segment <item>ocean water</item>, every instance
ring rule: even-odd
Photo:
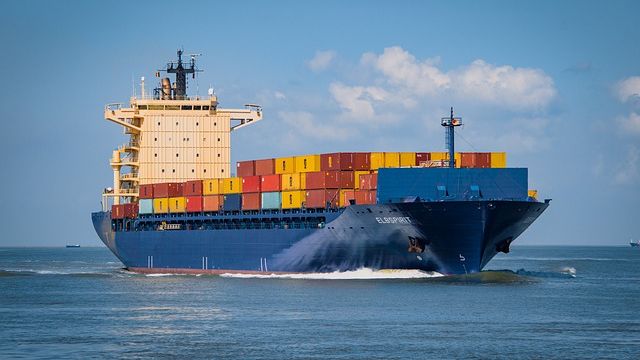
[[[0,248],[0,359],[36,358],[40,359],[137,358],[240,359],[442,359],[459,358],[482,359],[636,359],[640,358],[640,249],[627,247],[516,247],[509,254],[496,257],[482,273],[466,276],[441,276],[414,271],[375,271],[364,269],[348,273],[248,276],[138,275],[122,270],[121,265],[106,248]]]

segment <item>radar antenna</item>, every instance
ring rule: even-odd
[[[454,111],[452,106],[451,108],[450,117],[445,117],[441,118],[441,124],[444,128],[445,126],[446,144],[449,155],[449,167],[454,169],[455,165],[455,153],[454,144],[455,146],[454,137],[454,128],[462,125],[462,121],[461,117],[454,117]]]
[[[203,71],[196,68],[196,57],[202,54],[189,54],[190,60],[188,65],[184,64],[182,59],[183,51],[181,49],[177,51],[178,60],[174,62],[174,61],[167,63],[166,69],[157,71],[155,76],[159,77],[161,71],[170,74],[175,74],[176,76],[175,82],[171,89],[171,94],[167,94],[167,90],[168,78],[163,79],[161,88],[156,89],[156,97],[158,97],[162,91],[163,100],[169,98],[175,100],[182,100],[187,99],[186,91],[187,87],[187,74],[192,74],[192,78],[195,78],[196,72],[201,72]]]

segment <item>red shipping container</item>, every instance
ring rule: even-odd
[[[263,176],[267,175],[271,175],[275,174],[275,160],[273,159],[265,159],[261,160],[255,160],[255,175],[259,175]]]
[[[316,189],[338,189],[340,186],[340,171],[321,171],[319,172],[312,172],[306,173],[306,188],[311,190]]]
[[[375,204],[376,202],[376,191],[370,190],[356,190],[354,195],[355,199],[355,203],[359,205],[366,204]]]
[[[370,170],[371,166],[370,161],[370,153],[353,153],[353,170]]]
[[[377,189],[377,174],[364,174],[360,175],[360,181],[359,188],[363,190],[372,190]]]
[[[308,208],[326,208],[328,202],[331,202],[330,207],[338,207],[339,201],[339,190],[335,189],[325,190],[326,189],[307,190],[306,197],[305,206]]]
[[[161,183],[159,184],[153,184],[153,190],[154,198],[158,198],[175,197],[183,196],[183,183]]]
[[[142,199],[149,199],[153,198],[153,185],[151,184],[147,184],[145,185],[140,185],[139,188],[139,198]]]
[[[203,194],[203,185],[202,180],[196,180],[192,181],[188,181],[183,184],[183,196],[198,196]]]
[[[491,161],[491,153],[461,153],[461,162],[460,166],[464,168],[489,168]]]
[[[345,189],[354,188],[355,183],[354,182],[355,176],[353,171],[341,171],[340,174],[340,187],[341,189]]]
[[[273,192],[280,191],[281,189],[281,175],[279,174],[274,174],[270,175],[265,175],[261,176],[261,191],[264,192]]]
[[[481,168],[490,168],[491,166],[491,153],[487,153],[483,152],[484,153],[476,153],[476,167]]]
[[[242,178],[242,191],[245,192],[249,193],[260,192],[261,190],[261,177],[259,176],[247,176]]]
[[[242,209],[245,210],[260,210],[261,206],[261,194],[259,193],[243,193],[242,196]]]
[[[255,161],[251,160],[247,160],[249,161],[241,161],[237,162],[236,175],[238,177],[243,177],[254,176],[255,174]]]
[[[202,211],[208,212],[212,212],[219,211],[222,203],[223,203],[223,195],[211,195],[207,196],[203,196],[202,199]]]
[[[201,196],[186,196],[185,202],[186,204],[186,212],[191,213],[202,212],[203,210],[203,197]]]
[[[427,165],[426,163],[429,161],[430,161],[430,153],[426,152],[419,152],[417,153],[416,154],[416,166]]]
[[[112,219],[135,218],[137,217],[138,213],[138,203],[126,203],[128,204],[112,205],[112,216],[111,214]]]
[[[346,153],[335,153],[321,154],[320,158],[321,160],[321,171],[344,170],[355,170],[356,161],[359,161],[359,167],[365,170],[370,168],[370,153],[355,153],[350,152]]]

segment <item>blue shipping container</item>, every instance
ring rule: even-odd
[[[140,199],[139,202],[139,214],[152,214],[153,212],[153,199]]]
[[[379,170],[378,177],[378,203],[413,201],[418,198],[423,201],[435,201],[490,200],[497,199],[506,200],[517,200],[526,201],[528,197],[528,170],[524,168],[418,168],[411,169],[394,168],[384,168]]]
[[[262,205],[262,209],[280,209],[281,205],[281,193],[279,192],[265,192],[261,194]]]
[[[228,195],[224,195],[223,210],[226,211],[241,211],[242,195],[240,194],[226,194]]]

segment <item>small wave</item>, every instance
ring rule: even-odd
[[[360,280],[383,279],[415,279],[440,277],[444,275],[436,272],[427,272],[419,270],[376,270],[364,268],[352,271],[321,273],[302,273],[280,274],[243,274],[229,273],[221,274],[220,277],[239,278],[252,278],[275,279],[293,279],[316,280]]]
[[[575,278],[577,272],[575,268],[571,267],[564,267],[556,271],[529,271],[524,269],[520,269],[515,272],[516,274],[534,277],[543,278]]]
[[[25,276],[48,275],[78,276],[81,277],[96,277],[113,276],[115,273],[111,271],[71,271],[49,270],[23,269],[2,269],[0,272],[0,276]]]
[[[507,261],[511,260],[518,261],[526,260],[533,261],[617,261],[633,261],[632,259],[618,258],[602,258],[580,257],[533,257],[511,256],[505,255],[499,258],[495,258],[495,260],[503,261]]]

